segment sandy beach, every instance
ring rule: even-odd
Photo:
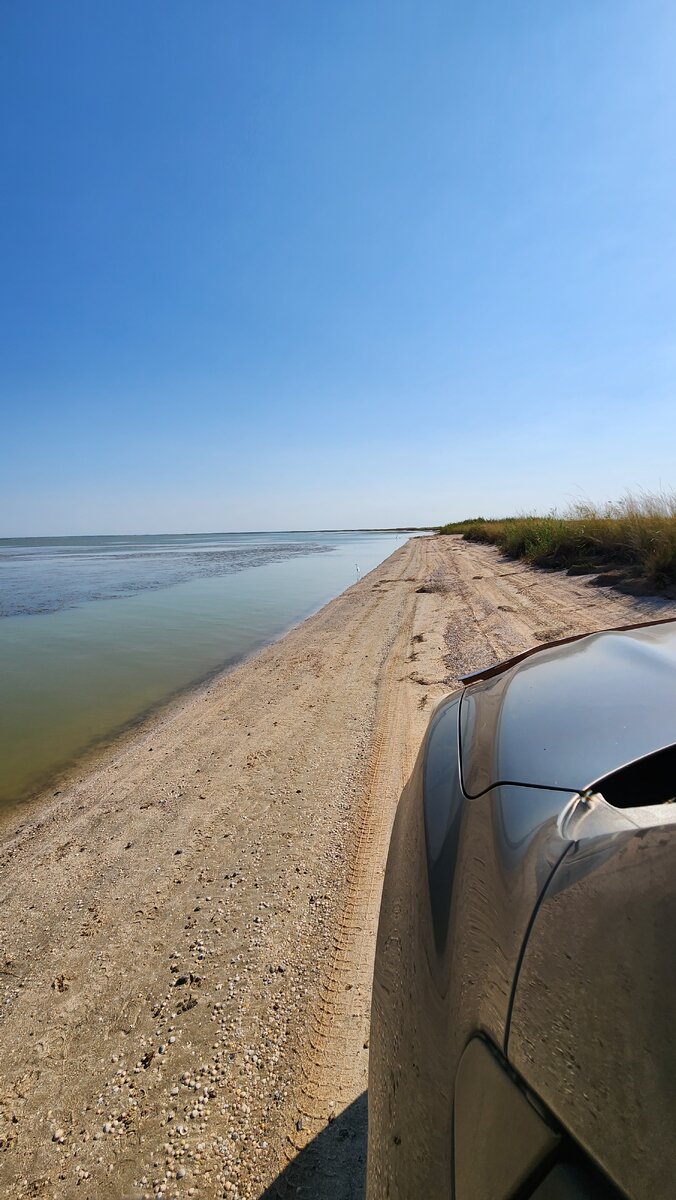
[[[538,643],[607,626],[676,615],[675,603],[623,596],[556,573],[539,572],[453,537],[412,538],[372,572],[278,642],[151,718],[72,777],[56,796],[51,791],[4,823],[0,836],[0,1197],[300,1197],[354,1200],[363,1195],[370,984],[380,892],[392,819],[433,707],[461,675]]]

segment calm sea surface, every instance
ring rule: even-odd
[[[269,642],[343,590],[402,544],[407,535],[348,532],[187,535],[0,540],[0,806],[27,798],[56,771],[99,740],[106,739],[157,704]]]

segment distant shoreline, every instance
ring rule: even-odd
[[[320,534],[343,533],[389,533],[398,534],[435,533],[439,526],[424,526],[422,527],[391,527],[303,529],[280,529],[196,531],[175,531],[132,533],[125,532],[64,534],[5,534],[0,536],[0,544],[15,542],[38,542],[87,539],[122,538],[189,537],[236,536],[259,536],[269,534]]]

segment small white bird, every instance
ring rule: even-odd
[[[360,574],[360,569],[358,565],[359,564],[355,564],[356,572],[358,577]]]

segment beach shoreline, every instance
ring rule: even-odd
[[[235,657],[231,661],[213,668],[205,674],[150,705],[120,725],[94,739],[75,755],[42,775],[24,793],[20,793],[14,800],[0,803],[0,842],[7,825],[15,826],[45,810],[56,796],[62,795],[107,762],[110,755],[123,754],[134,746],[136,739],[155,726],[171,719],[215,686],[221,683],[236,669],[250,662],[269,646],[279,643],[288,635],[337,598],[333,598],[281,629],[277,635],[251,650]]]
[[[473,546],[451,537],[412,538],[358,582],[272,644],[174,701],[78,767],[58,795],[44,794],[0,827],[0,1197],[256,1197],[295,1192],[339,1200],[360,1197],[363,1177],[370,982],[382,874],[397,800],[415,761],[430,711],[462,674],[554,637],[676,613],[675,604],[608,594],[579,581],[510,563],[489,547]]]
[[[123,547],[102,545],[105,539],[86,538],[84,548],[66,538],[64,553],[35,554],[22,542],[2,565],[4,583],[0,645],[4,669],[0,691],[0,820],[5,809],[24,805],[45,791],[66,785],[130,729],[247,659],[306,619],[395,550],[402,538],[353,535],[314,542],[312,536],[269,535],[246,538],[193,536],[188,539],[127,539]]]

